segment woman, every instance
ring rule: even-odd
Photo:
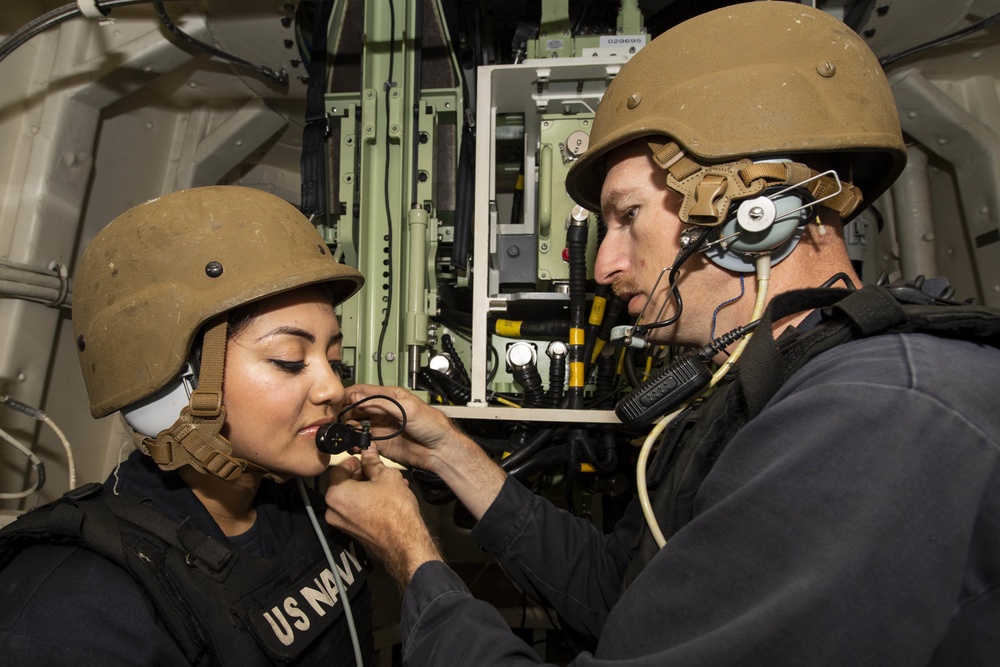
[[[371,614],[365,554],[346,536],[314,520],[303,501],[307,490],[298,478],[324,474],[330,458],[315,447],[316,428],[335,420],[343,402],[341,334],[334,307],[362,287],[362,274],[334,260],[315,228],[292,206],[270,194],[243,187],[227,186],[188,189],[139,205],[115,219],[89,243],[75,278],[73,327],[94,418],[121,410],[138,447],[102,485],[86,485],[48,507],[27,513],[0,535],[0,599],[0,650],[12,664],[268,664],[274,662],[347,664],[372,660]]]

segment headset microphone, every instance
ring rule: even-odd
[[[367,449],[371,443],[370,421],[364,420],[360,430],[348,424],[335,422],[323,425],[317,429],[315,441],[318,449],[326,453],[335,455],[347,452],[354,448]]]
[[[343,408],[337,416],[335,421],[321,426],[317,430],[315,438],[316,445],[319,450],[334,455],[347,452],[355,448],[368,449],[373,440],[388,440],[394,438],[403,433],[407,423],[407,416],[401,404],[394,398],[384,395],[370,395]],[[360,428],[339,421],[341,417],[355,408],[365,403],[377,399],[384,400],[394,404],[400,413],[398,429],[390,434],[379,436],[371,436],[371,421],[367,419],[360,420]]]

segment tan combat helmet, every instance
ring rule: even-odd
[[[634,139],[648,137],[656,162],[667,171],[667,185],[684,196],[680,217],[691,224],[714,225],[724,222],[731,202],[759,194],[765,187],[799,183],[812,177],[807,187],[815,200],[837,191],[837,182],[795,161],[806,154],[841,155],[847,167],[839,170],[843,191],[822,203],[849,220],[882,194],[903,170],[906,154],[895,104],[886,77],[876,57],[854,31],[827,13],[794,2],[758,1],[734,5],[700,15],[661,34],[625,64],[604,95],[594,119],[588,151],[569,170],[566,185],[569,196],[588,209],[599,212],[605,158],[611,150]],[[755,162],[778,157],[791,162]]]
[[[234,308],[282,292],[313,284],[327,284],[336,304],[352,295],[363,286],[363,276],[356,270],[336,261],[316,229],[295,207],[276,196],[259,190],[236,186],[209,186],[171,193],[132,208],[113,220],[89,242],[76,273],[72,323],[93,417],[99,418],[147,399],[178,380],[199,330],[206,329],[198,388],[173,427],[141,443],[164,470],[187,465],[231,479],[253,464],[231,456],[232,447],[219,433],[225,418],[221,392],[226,340],[226,313]]]

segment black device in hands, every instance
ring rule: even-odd
[[[339,413],[334,422],[320,426],[317,430],[316,437],[316,445],[319,450],[329,454],[339,454],[350,451],[354,448],[365,449],[369,448],[373,440],[388,440],[394,438],[403,433],[406,427],[407,419],[406,414],[401,404],[392,397],[384,395],[371,395],[344,407]],[[343,416],[359,405],[375,399],[381,399],[394,404],[400,413],[400,425],[396,431],[387,435],[373,437],[371,433],[371,421],[366,419],[360,421],[360,429],[351,425],[340,421]]]
[[[319,450],[329,454],[340,454],[349,451],[354,448],[367,449],[371,443],[370,422],[364,421],[360,430],[348,424],[336,422],[323,425],[316,432],[316,445]]]

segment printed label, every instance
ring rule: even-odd
[[[606,36],[600,36],[600,47],[604,48],[626,46],[635,46],[640,47],[646,44],[646,35],[618,35]]]
[[[293,657],[319,633],[328,628],[343,612],[343,607],[333,574],[328,564],[324,563],[263,605],[250,619],[257,636],[272,655],[284,657]],[[333,554],[348,597],[353,597],[363,584],[366,577],[365,565],[360,561],[353,542],[346,549]]]

